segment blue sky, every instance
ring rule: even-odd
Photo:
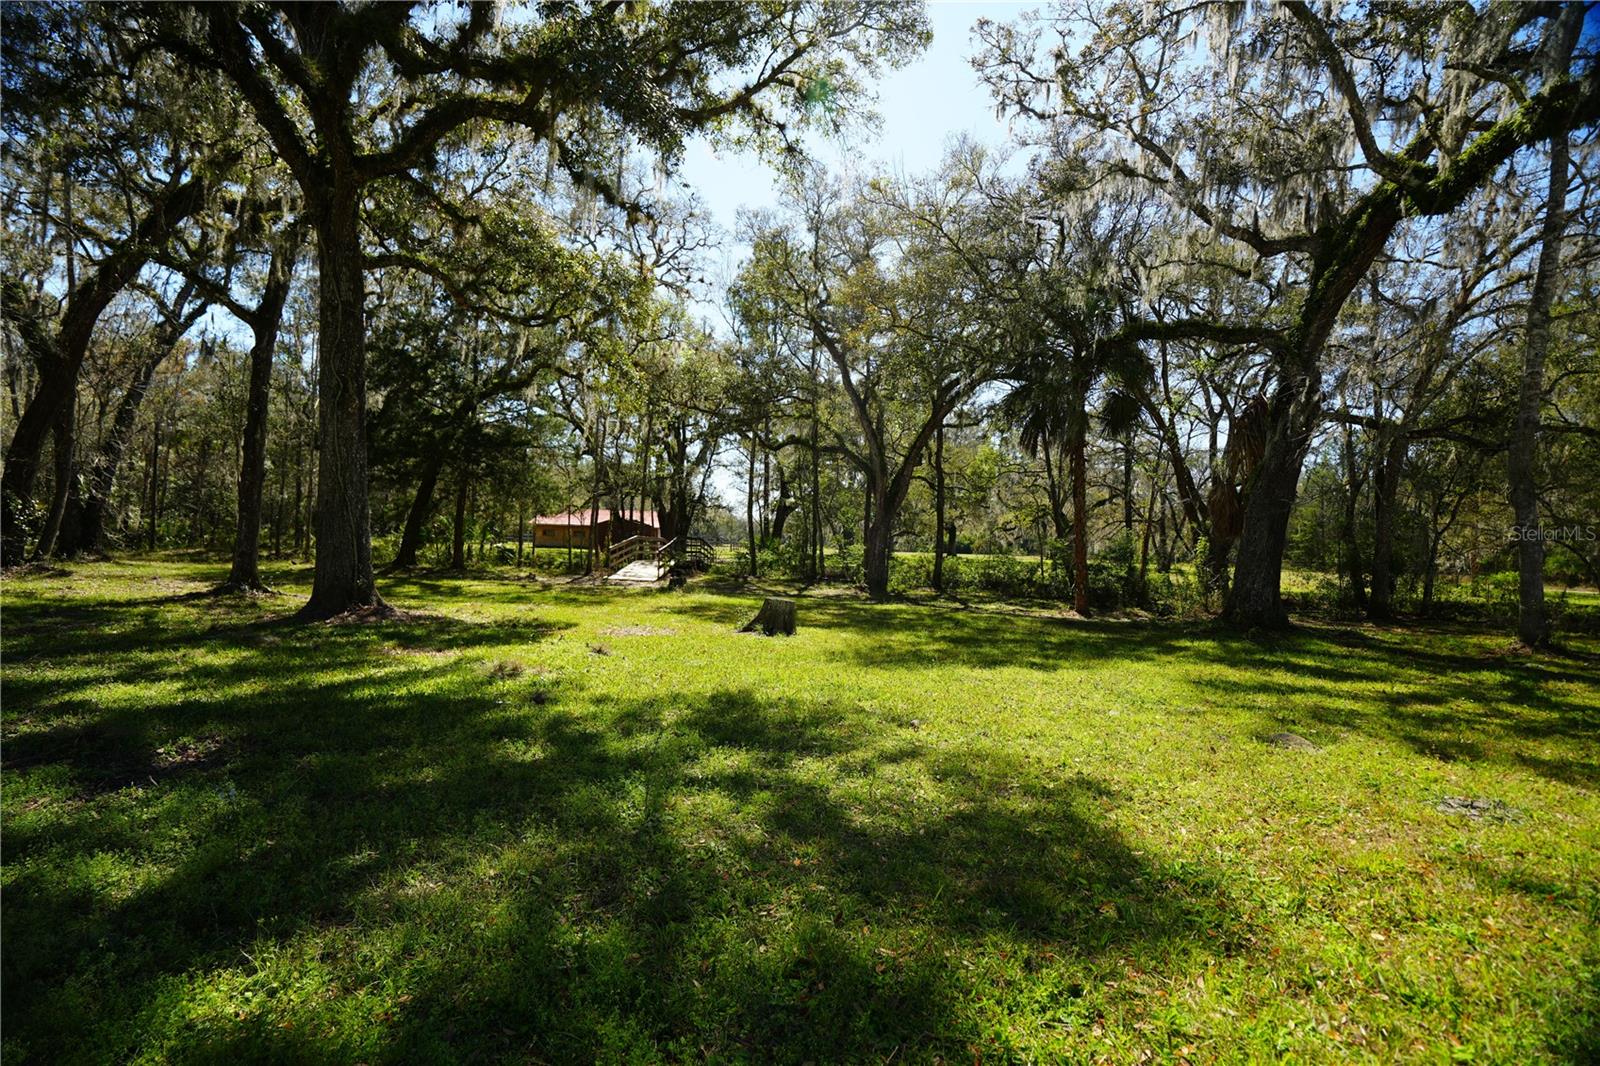
[[[929,16],[933,39],[928,48],[909,64],[880,78],[874,87],[881,124],[876,134],[858,134],[853,143],[812,136],[806,143],[813,156],[832,169],[888,170],[909,174],[923,173],[936,167],[949,143],[963,132],[977,142],[999,147],[1010,139],[1005,121],[997,117],[991,94],[981,86],[969,60],[975,49],[970,29],[979,18],[1008,22],[1038,3],[930,3]],[[740,208],[772,207],[777,201],[776,173],[750,152],[715,153],[704,139],[697,138],[688,145],[676,176],[676,185],[696,191],[707,210],[724,231],[723,247],[706,263],[713,281],[722,285],[730,280],[744,250],[734,239]]]

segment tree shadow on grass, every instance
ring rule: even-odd
[[[1586,670],[1582,659],[1555,664],[1508,655],[1478,656],[1437,650],[1421,643],[1426,636],[1462,636],[1462,630],[1406,632],[1397,640],[1380,638],[1365,630],[1323,629],[1288,638],[1259,655],[1244,654],[1237,663],[1243,674],[1195,673],[1191,683],[1229,702],[1277,695],[1274,726],[1354,733],[1401,743],[1419,754],[1442,761],[1496,764],[1527,770],[1555,781],[1586,788],[1600,787],[1600,702],[1592,697],[1600,687],[1600,669]]]
[[[114,601],[27,610],[19,622],[15,608],[9,613],[3,649],[8,666],[44,664],[50,671],[9,671],[5,686],[8,723],[26,723],[44,717],[75,718],[96,706],[89,693],[102,684],[177,684],[186,691],[185,705],[205,704],[239,689],[268,682],[293,685],[295,679],[382,654],[466,652],[481,647],[536,644],[573,625],[532,617],[480,622],[431,613],[363,624],[305,623],[280,610],[264,611],[248,600],[207,597],[163,597],[150,606],[144,601]],[[24,766],[35,759],[34,745],[50,750],[73,737],[9,736],[5,766]],[[106,744],[118,745],[126,731],[101,718],[92,729],[112,729]],[[177,620],[165,608],[180,605],[185,615]],[[101,745],[90,736],[84,739],[90,752]]]
[[[797,614],[800,630],[815,629],[861,637],[839,653],[854,664],[875,669],[926,669],[930,664],[949,663],[981,669],[1020,668],[1051,672],[1085,662],[1106,659],[1147,659],[1178,653],[1199,643],[1222,647],[1248,643],[1243,638],[1165,623],[1087,620],[898,601],[877,603],[850,597],[801,598]],[[760,605],[755,597],[747,604],[690,595],[669,607],[669,611],[731,627],[747,622]]]
[[[1089,778],[1034,783],[1004,750],[923,750],[858,706],[832,701],[768,700],[738,688],[689,697],[674,693],[590,707],[574,686],[539,707],[518,701],[516,681],[488,683],[479,692],[439,691],[439,666],[423,662],[395,672],[395,693],[340,675],[295,690],[255,689],[228,710],[231,744],[223,763],[111,797],[106,817],[86,806],[9,837],[6,1030],[38,1057],[292,1058],[409,1061],[705,1056],[824,1061],[891,1055],[964,1057],[997,1039],[973,999],[1007,997],[963,968],[997,941],[1028,955],[1028,967],[1071,969],[1079,998],[1095,995],[1091,974],[1155,952],[1239,952],[1247,941],[1219,883],[1198,866],[1172,867],[1134,852],[1105,819],[1117,797]],[[330,991],[278,1011],[261,998],[236,999],[239,1017],[213,1016],[200,1028],[172,1030],[173,982],[308,980],[294,954],[310,937]],[[110,853],[163,870],[114,893],[69,875],[75,857]],[[406,987],[371,1029],[338,1013],[345,987]],[[145,745],[200,724],[180,713],[154,715],[141,733]],[[39,751],[32,772],[81,772],[74,755]],[[176,862],[161,859],[173,832],[186,841]]]
[[[764,701],[748,691],[724,689],[689,702],[645,700],[617,709],[620,741],[558,717],[544,736],[562,779],[534,797],[534,818],[548,821],[561,846],[534,866],[543,891],[512,896],[506,921],[445,967],[409,1004],[387,1050],[399,1059],[529,1055],[572,1062],[632,1054],[756,1057],[780,1061],[837,1061],[902,1054],[964,1056],[994,1040],[967,1001],[987,994],[948,952],[952,944],[972,949],[999,939],[1045,966],[1068,960],[1084,973],[1178,946],[1220,954],[1243,949],[1245,938],[1218,884],[1201,871],[1169,869],[1135,853],[1103,820],[1110,792],[1083,777],[1049,788],[1016,786],[1019,768],[999,752],[923,753],[913,760],[937,797],[920,807],[870,793],[878,749],[904,764],[905,754],[861,708],[805,701]],[[862,761],[856,778],[840,781],[834,767],[843,756]],[[692,818],[704,805],[726,813],[727,823]]]
[[[1587,657],[1529,658],[1505,653],[1473,654],[1450,650],[1450,642],[1479,632],[1457,626],[1411,626],[1391,631],[1311,625],[1288,634],[1252,638],[1218,627],[1151,622],[1075,620],[832,597],[801,601],[800,627],[853,637],[834,654],[869,668],[919,670],[945,662],[978,669],[1020,668],[1050,673],[1100,662],[1158,663],[1167,678],[1197,694],[1197,710],[1212,706],[1257,712],[1262,734],[1285,729],[1359,733],[1404,744],[1418,753],[1441,761],[1499,763],[1582,788],[1600,787],[1600,702],[1582,695],[1600,690],[1600,664]],[[669,610],[732,627],[748,615],[738,602],[689,596]]]
[[[1026,1057],[1036,1049],[1009,1045],[1012,1015],[1087,1026],[1101,1006],[1106,976],[1169,965],[1174,956],[1247,953],[1257,932],[1238,916],[1221,875],[1197,860],[1138,854],[1113,826],[1119,795],[1094,777],[1047,775],[1005,748],[969,738],[958,751],[913,737],[848,699],[771,698],[740,688],[591,702],[577,681],[482,676],[421,652],[538,639],[538,628],[427,622],[264,630],[249,624],[190,633],[157,616],[143,623],[152,639],[227,641],[234,657],[218,664],[111,657],[109,672],[121,680],[185,683],[182,698],[136,712],[98,707],[82,693],[67,695],[75,729],[122,730],[136,752],[160,752],[213,734],[225,742],[216,758],[152,781],[96,791],[97,754],[25,741],[28,779],[59,784],[50,817],[8,823],[4,1021],[9,1042],[41,1061],[159,1058],[174,1060],[426,1061],[753,1058],[776,1061]],[[973,662],[1042,668],[1080,638],[1091,655],[1161,655],[1179,671],[1211,655],[1215,638],[1160,629],[1021,621]],[[1321,635],[1267,645],[1229,638],[1220,654],[1245,671],[1289,671],[1331,689],[1366,672],[1339,657],[1396,655]],[[815,626],[879,640],[882,609],[842,602],[815,610]],[[922,623],[953,656],[977,639],[948,617],[927,621],[904,615],[887,626]],[[85,664],[97,655],[91,626],[53,650]],[[740,604],[689,597],[673,609],[740,611]],[[910,666],[909,650],[890,644],[881,666]],[[48,703],[42,680],[24,693]]]

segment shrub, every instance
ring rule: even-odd
[[[932,588],[933,582],[933,560],[931,555],[918,554],[907,557],[897,556],[891,559],[889,588],[892,594],[901,594],[908,591]],[[949,588],[950,566],[951,561],[948,557],[945,561],[946,588]]]
[[[842,546],[824,557],[824,567],[828,578],[839,580],[858,585],[864,583],[864,549],[862,545],[853,543]]]
[[[1178,617],[1200,613],[1208,609],[1207,596],[1197,576],[1189,573],[1157,572],[1147,577],[1144,590],[1144,602],[1147,609],[1163,617]]]

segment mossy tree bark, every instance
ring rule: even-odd
[[[1545,364],[1550,341],[1552,307],[1566,220],[1566,200],[1570,150],[1565,133],[1550,142],[1547,201],[1541,232],[1541,248],[1529,302],[1516,414],[1507,455],[1509,498],[1514,511],[1518,567],[1519,608],[1518,639],[1527,647],[1538,647],[1548,643],[1550,634],[1544,599],[1544,575],[1545,549],[1539,515],[1536,471],[1539,423],[1545,392]]]
[[[960,401],[981,383],[980,377],[950,377],[940,382],[933,392],[930,408],[897,463],[891,456],[883,427],[882,410],[874,410],[875,397],[862,392],[846,345],[821,317],[813,312],[808,317],[813,336],[832,359],[862,439],[859,449],[840,443],[826,447],[844,456],[864,475],[867,516],[864,532],[864,581],[869,595],[880,600],[888,596],[890,560],[893,552],[893,525],[911,487],[916,469],[938,430]],[[818,444],[812,448],[813,456],[825,446]]]
[[[315,518],[316,560],[311,598],[300,614],[307,619],[327,618],[352,609],[384,606],[377,591],[371,555],[365,426],[366,404],[364,282],[359,227],[359,186],[351,166],[332,165],[331,187],[312,203],[319,267],[319,461]]]
[[[1488,182],[1517,151],[1600,119],[1600,68],[1574,75],[1570,62],[1586,9],[1580,4],[1528,12],[1551,20],[1538,52],[1547,65],[1539,87],[1512,85],[1509,114],[1483,128],[1465,102],[1438,121],[1421,125],[1409,143],[1389,149],[1377,141],[1362,92],[1330,27],[1305,3],[1285,3],[1282,11],[1298,22],[1331,87],[1346,106],[1363,161],[1377,182],[1343,211],[1327,213],[1307,231],[1274,237],[1222,214],[1147,124],[1148,114],[1107,116],[1105,102],[1080,99],[1070,86],[1062,85],[1064,111],[1088,126],[1126,137],[1157,173],[1152,177],[1176,196],[1198,222],[1250,248],[1264,260],[1295,254],[1310,257],[1303,295],[1294,323],[1283,328],[1259,324],[1226,325],[1207,320],[1128,322],[1113,341],[1185,339],[1257,346],[1271,354],[1275,383],[1269,398],[1265,453],[1243,488],[1243,516],[1234,579],[1226,597],[1224,618],[1241,627],[1276,627],[1288,624],[1280,593],[1283,550],[1301,468],[1322,417],[1323,351],[1348,296],[1384,249],[1402,217],[1446,215]]]
[[[259,573],[259,551],[266,469],[266,451],[272,366],[283,313],[291,285],[294,263],[300,251],[301,233],[298,223],[290,223],[271,256],[266,283],[258,306],[244,317],[254,333],[254,341],[250,354],[247,403],[238,494],[236,537],[230,573],[224,587],[258,591],[267,589]]]

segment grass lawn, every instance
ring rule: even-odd
[[[305,626],[282,621],[308,590],[306,569],[270,574],[290,595],[256,600],[204,596],[225,566],[158,558],[7,579],[4,591],[3,1062],[764,1061],[1592,1061],[1600,1045],[1600,641],[1575,638],[1565,655],[1533,660],[1510,653],[1506,635],[1451,628],[1306,626],[1291,636],[1256,641],[1198,625],[1079,621],[822,595],[802,597],[794,639],[735,635],[759,594],[609,590],[429,576],[383,583],[385,596],[417,616],[402,622]],[[1263,742],[1285,729],[1319,744],[1315,754]],[[1449,797],[1499,801],[1473,814],[1440,811]]]

